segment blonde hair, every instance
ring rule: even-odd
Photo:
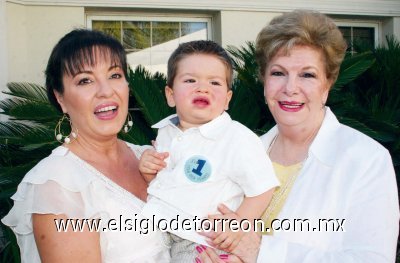
[[[332,80],[332,84],[335,82],[339,73],[340,65],[342,63],[347,47],[347,45],[340,31],[331,18],[318,12],[306,10],[295,10],[295,11],[283,14],[271,20],[271,22],[260,31],[256,40],[256,60],[259,65],[259,75],[262,80],[270,61],[277,53],[281,48],[287,55],[294,46],[302,45],[314,47],[322,51],[325,59],[326,73],[327,78]]]

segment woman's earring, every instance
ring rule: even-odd
[[[133,125],[132,117],[130,113],[128,112],[130,111],[128,111],[126,123],[124,124],[123,131],[126,133],[128,133],[131,129]]]
[[[64,113],[60,120],[58,122],[54,130],[55,137],[58,142],[63,143],[69,144],[71,142],[75,139],[77,138],[78,131],[77,130],[75,131],[73,130],[71,121],[67,114]],[[70,128],[71,131],[70,131],[69,135],[66,136],[62,134],[61,129],[62,123],[63,125],[64,120],[68,121]]]

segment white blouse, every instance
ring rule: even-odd
[[[397,240],[399,229],[399,208],[397,187],[395,173],[389,152],[378,143],[367,136],[347,126],[340,124],[332,112],[327,108],[323,123],[309,150],[309,156],[296,180],[285,204],[278,218],[282,221],[277,221],[276,227],[283,226],[287,231],[275,231],[273,236],[265,235],[262,239],[258,262],[364,262],[395,262]],[[278,131],[276,126],[261,138],[267,149]],[[302,231],[298,222],[295,228],[295,219],[309,220],[309,230],[304,223]],[[333,219],[327,224],[328,219]]]
[[[143,223],[141,213],[144,202],[109,179],[93,167],[64,147],[60,146],[28,172],[18,187],[17,191],[13,196],[14,206],[6,217],[2,218],[3,223],[11,227],[17,237],[18,244],[21,250],[21,256],[22,262],[41,262],[32,231],[32,214],[63,214],[72,219],[101,219],[100,234],[100,242],[102,262],[169,262],[169,250],[164,244],[161,233],[150,227],[146,229],[147,225]],[[137,157],[140,157],[144,147],[128,144]]]

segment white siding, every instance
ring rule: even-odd
[[[7,81],[24,81],[44,84],[44,72],[46,64],[52,48],[61,37],[73,28],[85,26],[84,7],[40,6],[28,6],[17,4],[7,3],[7,30],[8,62],[8,76]]]
[[[174,0],[88,0],[84,1],[72,0],[55,1],[49,0],[0,0],[3,1],[0,7],[0,31],[6,30],[6,34],[0,34],[0,63],[0,86],[6,76],[6,81],[25,81],[43,84],[45,79],[43,73],[51,49],[58,39],[73,28],[87,26],[87,16],[99,13],[104,14],[116,15],[125,13],[146,15],[151,13],[174,16],[178,17],[183,14],[209,14],[212,19],[212,39],[220,43],[225,47],[231,45],[238,47],[243,45],[247,41],[254,41],[259,30],[275,16],[283,12],[299,8],[314,9],[333,16],[333,18],[350,20],[355,19],[374,20],[378,19],[382,25],[379,30],[379,36],[381,43],[385,34],[395,34],[400,40],[400,0],[301,0],[250,0],[246,1],[240,0]],[[5,9],[6,21],[2,22],[3,14]]]
[[[6,20],[5,16],[6,12],[5,8],[6,8],[5,0],[0,0],[0,53],[0,98],[1,100],[4,96],[1,92],[2,91],[6,88],[7,76],[7,55],[6,34]]]

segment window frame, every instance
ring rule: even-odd
[[[94,11],[90,12],[90,11],[85,14],[86,16],[86,28],[92,29],[93,21],[115,21],[119,22],[130,21],[153,22],[197,22],[206,23],[206,28],[207,32],[206,36],[207,40],[212,40],[213,34],[212,29],[213,22],[213,18],[211,14],[197,13],[190,14],[184,13],[156,13],[134,12],[118,12]],[[150,64],[145,66],[150,72],[154,72],[153,68],[154,64]],[[166,70],[154,70],[166,74]]]
[[[373,28],[374,30],[374,47],[376,47],[378,46],[380,42],[381,24],[379,21],[358,21],[340,20],[334,20],[336,25],[339,27],[352,27],[352,28],[356,27],[360,27]],[[352,37],[353,39],[353,34]]]
[[[174,15],[170,14],[148,14],[138,13],[110,14],[95,14],[87,13],[86,16],[86,26],[88,29],[92,29],[92,21],[100,20],[105,21],[135,21],[142,22],[140,21],[149,22],[205,22],[207,26],[207,40],[212,40],[212,16],[206,15],[199,15],[177,14]]]

